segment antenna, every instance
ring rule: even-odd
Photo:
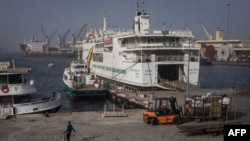
[[[103,16],[103,32],[106,32],[107,26],[107,17],[109,17],[109,15],[105,14]]]
[[[138,16],[138,12],[139,2],[140,1],[136,0],[136,16]]]
[[[144,4],[144,0],[142,3],[139,3],[139,0],[136,0],[136,16],[140,15],[138,14],[142,12],[139,12],[139,6],[140,4]],[[144,9],[141,11],[144,12]]]
[[[13,69],[15,70],[15,59],[13,57],[12,61],[13,65]]]
[[[229,22],[230,12],[230,8],[231,4],[227,4],[228,8],[228,15],[227,28],[227,43],[228,45],[229,32]]]

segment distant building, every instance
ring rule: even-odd
[[[234,40],[230,39],[231,40],[224,39],[224,31],[219,29],[216,32],[215,40],[211,38],[207,40],[197,40],[196,43],[196,47],[201,48],[201,56],[204,57],[209,57],[211,60],[226,61],[232,61],[241,60],[250,61],[250,42],[249,40],[245,40],[235,39]],[[212,54],[209,52],[214,52],[213,50],[215,50],[215,51],[214,58],[210,58],[210,57],[214,55],[207,56],[203,56],[206,54]],[[211,46],[215,48],[211,50]]]

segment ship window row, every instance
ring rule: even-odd
[[[151,56],[151,58],[143,56],[144,57],[130,58],[129,59],[127,58],[126,60],[130,60],[134,62],[156,62],[171,61],[185,61],[185,60],[184,56],[176,55],[172,55],[170,56],[155,56],[153,59]],[[200,59],[196,56],[190,56],[190,60],[188,61],[193,62],[198,62],[199,60]]]
[[[78,70],[72,71],[69,69],[67,71],[70,75],[75,74],[83,74],[87,72],[87,70],[86,69],[80,70],[76,71]],[[68,76],[65,76],[65,80],[67,77]]]
[[[12,104],[14,100],[15,105],[16,104],[19,104],[24,103],[31,102],[32,97],[28,94],[22,94],[22,95],[6,96],[1,96],[0,99],[0,108],[1,106],[3,107],[7,107],[7,106]]]
[[[126,38],[120,39],[120,43],[122,47],[132,48],[145,47],[143,48],[150,47],[183,47],[185,42],[182,38],[176,37],[142,37],[138,38],[132,37],[130,38]]]
[[[181,50],[176,50],[168,51],[170,50],[165,51],[155,50],[145,51],[146,50],[142,51],[135,51],[123,52],[122,55],[125,59],[125,60],[129,60],[135,62],[154,62],[171,61],[185,61],[185,54],[187,54],[190,52]],[[199,54],[198,50],[191,50],[190,53],[190,61],[193,62],[197,62],[199,58],[198,56]]]
[[[96,44],[95,47],[95,51],[98,52],[112,52],[113,48],[113,46],[111,45],[104,45],[104,43],[98,43],[100,44]]]
[[[93,61],[98,62],[103,62],[103,54],[101,53],[93,53]]]
[[[12,74],[8,75],[1,75],[0,78],[0,84],[18,84],[23,82],[23,78],[22,74]]]
[[[17,104],[31,102],[31,97],[28,93],[27,95],[18,95],[14,96],[14,103]]]

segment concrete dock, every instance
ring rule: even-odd
[[[142,113],[145,109],[139,108],[131,109],[133,108],[125,109],[124,111],[127,116],[102,117],[103,111],[98,111],[67,113],[57,113],[51,114],[47,117],[41,114],[18,115],[18,116],[5,120],[0,120],[0,139],[6,141],[63,141],[63,132],[67,126],[67,122],[70,120],[77,132],[72,134],[71,139],[73,141],[125,141],[161,141],[166,140],[177,141],[201,141],[199,140],[208,141],[223,141],[223,135],[213,136],[210,134],[206,134],[198,133],[190,135],[190,134],[180,132],[176,125],[168,124],[170,125],[161,125],[153,126],[149,124],[145,124],[142,119]],[[229,89],[208,89],[190,90],[189,94],[195,95],[199,94],[199,95],[216,92],[222,94],[226,94],[232,98],[232,112],[230,120],[250,124],[250,92],[228,88]],[[141,92],[138,98],[132,97],[133,99],[142,101],[147,100],[148,96],[151,95],[159,97],[166,96],[176,96],[179,105],[183,105],[186,92],[170,91],[149,91],[147,92]],[[182,124],[200,124],[193,121],[189,121]],[[125,98],[127,93],[123,93]]]

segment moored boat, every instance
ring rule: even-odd
[[[197,86],[199,82],[200,56],[199,54],[200,50],[194,46],[194,42],[195,38],[189,29],[181,30],[164,29],[160,30],[150,30],[150,15],[144,12],[139,12],[138,7],[135,16],[132,30],[116,29],[107,29],[106,16],[103,16],[103,29],[97,33],[95,29],[92,27],[87,35],[87,39],[83,41],[83,57],[87,56],[87,53],[91,54],[89,61],[90,66],[94,71],[98,78],[105,81],[108,80],[126,88],[131,87],[138,89],[148,89],[153,87],[171,89],[183,89],[183,83],[188,83]]]
[[[60,98],[61,98],[61,94],[56,92],[52,94],[47,96],[43,96],[39,94],[38,94],[37,90],[34,85],[34,80],[32,79],[28,79],[30,70],[32,69],[28,68],[23,68],[15,67],[15,60],[13,59],[12,63],[13,61],[12,68],[10,62],[0,62],[0,118],[5,118],[9,116],[24,114],[39,113],[43,113],[56,112],[60,109],[61,105]]]
[[[95,75],[89,68],[87,63],[81,58],[79,53],[78,52],[78,57],[71,61],[70,66],[64,69],[63,78],[64,86],[65,84],[66,93],[70,95],[73,100],[86,99],[92,98],[94,99],[98,97],[103,97],[109,92],[104,88],[102,87],[100,82],[97,82],[96,78],[95,80]]]
[[[68,45],[64,47],[49,47],[49,42],[47,38],[43,40],[37,39],[33,37],[31,40],[26,43],[19,44],[20,47],[22,52],[21,51],[21,56],[28,57],[43,58],[41,57],[52,58],[74,58],[75,56],[75,49],[73,45]]]

